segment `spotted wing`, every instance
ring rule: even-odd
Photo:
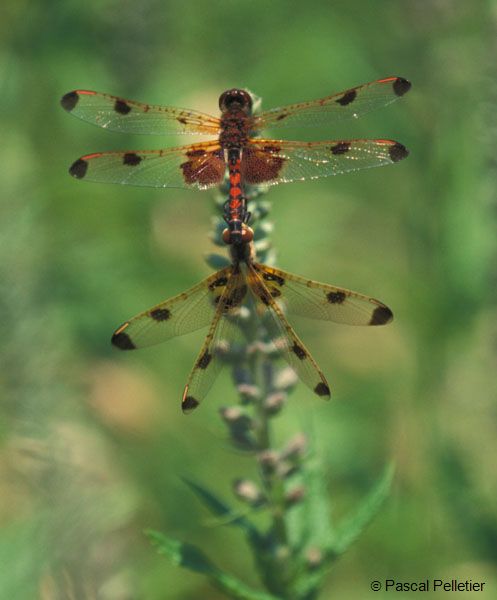
[[[231,267],[227,267],[216,272],[188,290],[151,308],[134,317],[120,326],[112,336],[112,344],[123,350],[130,350],[155,345],[176,336],[185,334],[207,326],[211,321],[216,311],[216,302],[225,290],[231,271]]]
[[[410,82],[400,77],[390,77],[369,83],[317,100],[289,105],[285,107],[268,110],[254,117],[252,127],[256,132],[266,128],[274,128],[283,126],[304,125],[332,125],[346,118],[356,118],[377,108],[390,104],[408,92],[411,86]]]
[[[160,150],[94,153],[81,157],[70,166],[69,173],[76,178],[96,182],[155,187],[171,187],[186,188],[195,187],[202,189],[218,185],[223,181],[226,169],[223,152],[217,142],[206,142],[197,144]]]
[[[249,264],[248,278],[249,286],[257,305],[257,310],[272,341],[281,355],[304,383],[317,395],[326,399],[330,399],[330,389],[326,379],[311,355],[288,322],[285,316],[273,297],[264,280],[260,275],[260,271]]]
[[[125,99],[112,95],[86,90],[77,90],[65,94],[61,100],[61,105],[66,111],[83,120],[103,128],[115,131],[138,134],[201,134],[218,135],[220,127],[219,119],[200,112],[157,105],[151,105]]]
[[[407,157],[410,152],[401,144],[392,140],[361,140],[309,142],[282,141],[258,139],[252,139],[243,152],[241,166],[242,181],[249,184],[265,184],[269,185],[317,178],[340,174],[361,169],[393,164]]]
[[[284,305],[288,313],[315,319],[326,320],[349,325],[383,325],[392,321],[393,317],[392,311],[385,305],[376,299],[345,289],[309,280],[290,273],[261,264],[255,263],[254,268],[264,282],[273,298]]]
[[[211,387],[223,364],[221,356],[226,350],[226,344],[230,345],[235,341],[243,339],[237,318],[242,304],[247,292],[245,278],[238,267],[229,267],[231,274],[222,294],[218,299],[214,316],[204,343],[196,360],[185,387],[182,400],[182,410],[186,413],[190,412],[196,408],[204,398]]]

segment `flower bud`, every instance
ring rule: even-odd
[[[233,490],[237,497],[244,502],[252,506],[259,506],[266,500],[263,494],[255,483],[246,479],[239,479],[234,481],[233,486]]]
[[[284,460],[280,460],[277,466],[276,470],[276,474],[278,478],[282,479],[286,479],[297,473],[299,470],[299,466],[288,461]]]
[[[258,386],[245,383],[242,383],[236,386],[237,392],[240,394],[242,403],[246,404],[250,403],[259,398],[260,394],[260,390]]]
[[[261,468],[266,475],[270,475],[275,473],[278,465],[279,459],[279,455],[276,451],[270,450],[266,450],[259,453],[257,457],[259,463]]]
[[[247,415],[237,406],[230,406],[228,407],[221,407],[219,410],[220,415],[226,423],[231,424],[235,422],[238,422],[243,419],[249,419],[248,415]]]
[[[284,391],[291,389],[297,384],[298,378],[294,370],[289,367],[285,367],[277,372],[274,377],[274,385],[276,389]]]
[[[323,560],[323,553],[319,548],[315,547],[310,547],[306,552],[305,557],[307,564],[308,568],[312,570],[318,568],[322,564]]]
[[[285,503],[287,507],[291,507],[301,502],[305,495],[305,486],[300,485],[285,493]]]
[[[297,461],[303,457],[307,449],[307,440],[306,436],[302,433],[298,433],[289,441],[287,445],[282,452],[282,457],[291,461]]]
[[[222,418],[228,427],[231,440],[238,447],[243,450],[247,450],[251,451],[255,449],[256,445],[252,434],[253,422],[250,416],[244,413],[240,407],[236,406],[232,406],[228,407],[222,407],[219,412]]]
[[[263,404],[264,409],[267,414],[273,416],[280,412],[284,405],[286,401],[287,397],[285,393],[281,392],[275,392],[269,395],[268,395]]]

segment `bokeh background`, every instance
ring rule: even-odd
[[[202,547],[217,564],[255,586],[259,583],[248,551],[236,531],[206,526],[206,513],[182,482],[183,475],[206,482],[230,499],[232,478],[255,475],[253,461],[230,450],[217,409],[237,400],[227,372],[223,373],[201,408],[188,418],[179,411],[180,394],[205,332],[195,333],[137,353],[118,353],[109,343],[111,333],[124,319],[191,286],[210,272],[202,256],[213,249],[208,237],[214,206],[210,192],[144,189],[78,182],[67,175],[67,167],[81,154],[105,149],[152,148],[187,143],[192,139],[128,137],[98,129],[68,116],[58,105],[62,94],[75,88],[94,89],[135,99],[217,113],[217,96],[230,86],[246,87],[262,97],[265,108],[322,96],[382,77],[398,74],[414,82],[410,94],[392,106],[330,131],[296,130],[284,135],[305,140],[372,136],[398,139],[412,150],[409,159],[395,166],[270,189],[278,265],[293,272],[376,296],[393,308],[396,321],[387,327],[371,330],[296,320],[294,324],[334,386],[335,403],[322,405],[299,384],[278,424],[281,440],[303,428],[310,432],[325,465],[332,510],[338,519],[354,507],[393,458],[398,467],[391,497],[369,529],[332,570],[322,598],[368,598],[371,579],[422,580],[429,576],[487,581],[489,590],[478,597],[495,597],[497,541],[496,286],[496,201],[497,3],[461,0],[247,1],[3,0],[0,23],[1,144],[0,295],[1,358],[0,365],[0,599],[221,599],[202,577],[175,568],[152,549],[141,531],[150,526]]]

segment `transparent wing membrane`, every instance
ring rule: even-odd
[[[152,105],[129,100],[108,94],[84,90],[76,90],[65,95],[61,100],[61,104],[64,109],[82,120],[109,130],[126,133],[159,135],[170,134],[203,134],[218,135],[220,127],[220,122],[218,118],[196,111],[157,105]]]

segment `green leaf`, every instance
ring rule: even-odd
[[[183,543],[154,530],[148,530],[145,532],[151,540],[152,544],[156,546],[158,553],[167,556],[175,565],[190,569],[195,572],[205,574],[211,574],[215,572],[215,568],[206,556],[197,548],[190,544]]]
[[[183,543],[154,530],[146,530],[146,534],[159,553],[166,556],[176,565],[207,576],[214,585],[230,597],[236,600],[281,600],[273,596],[250,588],[235,577],[220,570],[209,560],[201,550],[190,544]]]
[[[362,502],[354,515],[345,519],[340,525],[336,533],[335,540],[327,549],[334,556],[344,553],[357,538],[376,515],[389,494],[394,473],[395,467],[393,462],[386,467],[384,472],[376,484]]]
[[[315,482],[314,492],[318,494],[317,501],[312,503],[316,511],[311,520],[311,528],[314,532],[311,544],[323,550],[323,563],[316,568],[301,573],[294,588],[295,593],[297,598],[304,600],[315,598],[317,593],[330,568],[331,562],[346,551],[372,520],[379,510],[389,493],[395,467],[391,463],[385,470],[377,483],[361,503],[353,516],[347,518],[332,532],[328,512],[325,508],[321,494],[325,492],[323,483]],[[319,526],[320,518],[323,518],[323,530],[329,537],[322,543],[322,535],[315,535],[315,527]],[[314,470],[311,480],[315,478],[318,471]]]

